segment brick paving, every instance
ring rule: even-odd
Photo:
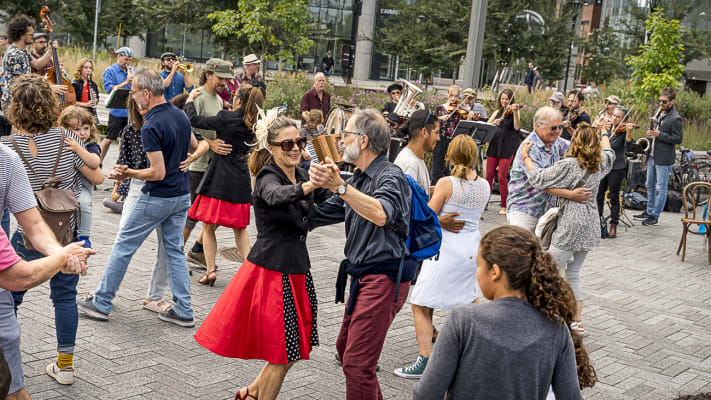
[[[586,299],[583,318],[587,331],[585,342],[599,377],[599,384],[583,392],[585,399],[669,399],[681,394],[711,392],[711,266],[707,265],[703,237],[691,235],[684,264],[675,253],[681,231],[678,214],[663,213],[658,227],[635,226],[626,231],[621,226],[618,240],[603,240],[601,248],[588,256],[582,272],[583,286]],[[107,323],[80,317],[76,353],[77,376],[73,386],[61,386],[45,374],[44,367],[57,355],[52,307],[47,284],[29,291],[18,315],[22,328],[22,346],[27,388],[34,399],[232,399],[237,389],[251,382],[260,370],[263,362],[226,359],[215,355],[199,346],[192,337],[197,328],[182,328],[158,320],[157,315],[141,308],[158,246],[153,233],[135,255],[114,303],[115,307]],[[312,352],[310,361],[299,362],[287,376],[279,397],[283,399],[345,399],[345,378],[334,360],[335,340],[343,313],[343,304],[334,305],[336,270],[343,254],[344,237],[342,224],[311,232],[308,241],[319,304],[319,329],[321,345]],[[392,369],[414,362],[417,351],[411,312],[407,304],[396,318],[389,332],[380,361],[379,379],[385,399],[409,399],[415,382],[394,376]],[[95,288],[100,278],[117,230],[119,215],[111,213],[100,204],[107,195],[108,181],[95,192],[95,207],[91,240],[99,254],[90,259],[91,272],[79,282],[79,292],[82,296]],[[239,266],[218,256],[218,278],[214,288],[197,284],[198,274],[192,277],[192,299],[197,323],[203,320]],[[482,222],[482,233],[506,221],[498,214],[498,198],[494,196]],[[234,246],[231,231],[218,229],[218,248]],[[447,312],[437,311],[434,324],[442,326]],[[114,146],[104,167],[107,172],[116,155]],[[248,230],[253,241],[256,233],[252,224]],[[189,245],[198,235],[194,232]]]

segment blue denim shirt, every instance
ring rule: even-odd
[[[113,87],[124,82],[127,78],[127,71],[124,71],[118,64],[114,64],[105,69],[102,76],[103,86],[106,93],[110,93]],[[128,109],[109,109],[112,116],[117,117],[128,117]],[[129,84],[123,87],[125,89],[131,89],[131,85]]]
[[[166,101],[171,101],[172,98],[180,94],[182,94],[184,89],[189,93],[193,88],[192,86],[188,88],[185,86],[185,82],[182,73],[176,72],[173,77],[169,86],[165,88],[164,94]],[[170,72],[163,69],[159,74],[164,80],[169,76]]]
[[[512,164],[508,185],[507,210],[524,213],[537,218],[543,216],[548,209],[555,206],[556,197],[533,187],[529,181],[528,173],[519,148]],[[548,147],[543,143],[534,130],[526,139],[534,143],[528,154],[535,166],[539,168],[548,168],[563,158],[569,146],[570,142],[560,137]]]

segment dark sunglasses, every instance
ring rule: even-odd
[[[301,150],[305,149],[307,142],[307,138],[302,137],[295,140],[290,139],[279,142],[271,142],[270,144],[276,146],[280,146],[283,151],[292,151],[295,145]]]
[[[428,111],[428,114],[425,120],[424,121],[423,126],[427,126],[428,125],[431,118],[434,118],[436,123],[436,118],[433,113],[432,111]]]
[[[551,126],[548,128],[552,131],[562,130],[563,127],[561,126]]]
[[[175,58],[167,57],[163,59],[165,60],[163,61],[175,61]]]
[[[401,95],[401,92],[399,91],[393,91],[392,90],[391,95],[398,94],[396,95]]]
[[[659,99],[658,102],[661,104],[666,104],[670,101],[668,100]]]

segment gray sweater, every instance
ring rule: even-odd
[[[481,399],[534,399],[545,400],[551,384],[557,399],[582,399],[578,381],[573,342],[568,329],[564,324],[550,322],[526,301],[511,296],[482,304],[469,304],[456,307],[450,312],[422,378],[415,388],[413,400],[442,400],[446,392],[447,400],[466,399],[470,400]]]

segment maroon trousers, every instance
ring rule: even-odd
[[[486,162],[486,179],[493,191],[494,178],[498,167],[498,171],[499,189],[501,201],[501,208],[507,208],[508,183],[508,179],[507,175],[513,158],[506,159],[506,158],[487,157]]]
[[[395,316],[402,307],[406,300],[411,282],[401,282],[399,290],[398,301],[394,302],[395,289],[396,283],[385,275],[367,275],[360,278],[358,296],[352,315],[345,314],[337,340],[336,345],[346,379],[347,391],[347,400],[382,400],[383,398],[377,379],[376,368],[388,330]]]

